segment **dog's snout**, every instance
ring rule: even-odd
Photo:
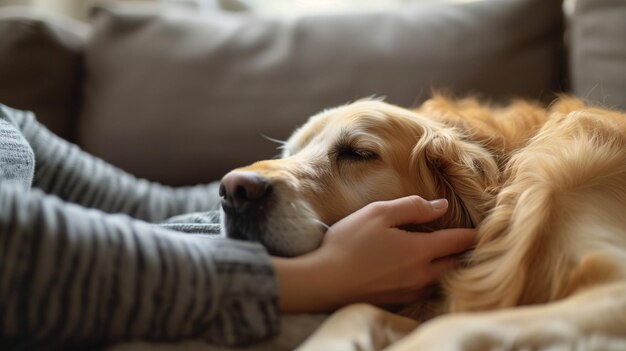
[[[221,183],[219,193],[226,204],[236,209],[252,202],[260,202],[264,200],[271,191],[271,185],[269,181],[256,172],[243,172],[233,171],[223,177]]]

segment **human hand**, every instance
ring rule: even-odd
[[[304,311],[327,310],[355,302],[367,302],[377,304],[396,304],[412,302],[419,297],[421,289],[433,283],[445,272],[454,267],[458,259],[455,255],[472,247],[476,240],[476,229],[445,229],[430,233],[412,233],[397,228],[401,225],[430,222],[445,214],[448,205],[446,200],[429,202],[416,195],[403,198],[370,204],[334,224],[328,231],[321,247],[312,253],[292,259],[275,259],[281,293],[281,308],[286,311]]]

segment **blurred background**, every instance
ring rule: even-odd
[[[210,10],[219,9],[233,11],[251,11],[262,13],[285,15],[295,15],[314,12],[321,13],[327,12],[356,11],[386,7],[404,3],[434,1],[444,1],[442,0],[133,0],[132,2],[144,1],[149,2],[161,2],[195,7],[201,9]],[[0,0],[0,5],[27,5],[59,12],[83,20],[87,18],[88,8],[97,3],[112,2],[131,2],[124,0],[23,0]],[[457,0],[461,1],[477,1],[475,0]]]
[[[495,105],[521,98],[549,104],[559,93],[572,94],[592,104],[626,110],[626,0],[140,0],[0,0],[0,103],[33,112],[51,130],[89,152],[137,176],[171,185],[189,185],[216,180],[233,168],[278,155],[277,145],[262,136],[283,140],[311,116],[327,108],[374,96],[408,109],[418,106],[436,90],[457,98],[471,96]]]
[[[316,13],[325,13],[353,11],[374,10],[408,3],[446,1],[470,2],[479,0],[132,0],[132,2],[144,1],[149,2],[161,2],[194,7],[206,10],[251,11],[276,15],[284,15],[289,16]],[[50,10],[83,20],[87,19],[88,8],[97,3],[112,2],[131,2],[126,0],[0,0],[0,5],[27,5]],[[564,0],[566,11],[571,12],[575,0]]]

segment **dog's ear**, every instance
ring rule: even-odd
[[[498,167],[492,155],[483,147],[475,142],[465,139],[459,129],[443,127],[435,127],[426,129],[412,151],[411,160],[413,169],[417,171],[417,175],[425,187],[424,194],[433,198],[444,197],[449,200],[449,209],[441,224],[445,226],[457,226],[472,227],[478,225],[491,205],[493,198],[491,191],[496,186],[499,175]]]

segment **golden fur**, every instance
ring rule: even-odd
[[[393,349],[453,350],[491,350],[511,345],[541,349],[559,342],[578,342],[591,336],[623,339],[626,348],[626,114],[586,106],[575,98],[561,98],[547,109],[529,102],[519,101],[501,109],[485,106],[472,99],[456,101],[437,96],[413,111],[376,101],[362,101],[320,113],[295,132],[285,145],[283,159],[260,162],[243,169],[257,172],[271,181],[279,196],[275,220],[285,216],[297,218],[293,225],[316,233],[294,251],[279,244],[277,252],[295,256],[319,246],[325,225],[330,225],[368,203],[413,194],[429,199],[446,197],[451,206],[446,217],[418,229],[479,226],[479,244],[467,258],[466,267],[448,275],[443,283],[446,301],[441,312],[502,311],[441,317],[404,337],[418,323],[368,306],[358,305],[340,311],[302,348],[311,350],[350,349],[378,349],[391,345]],[[351,329],[354,319],[369,320],[369,328]],[[282,240],[300,240],[284,232]],[[286,201],[294,206],[280,205]]]

